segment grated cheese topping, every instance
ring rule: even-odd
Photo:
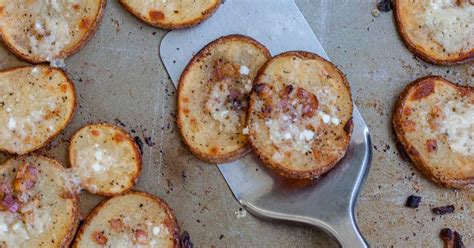
[[[430,0],[424,13],[420,13],[424,22],[431,32],[431,37],[444,48],[447,52],[468,51],[474,47],[474,4],[467,2],[458,4],[459,0]]]
[[[448,137],[449,147],[454,151],[467,156],[474,155],[474,104],[470,104],[466,101],[450,101],[444,106],[443,111],[445,117],[443,121],[443,127],[444,131]]]

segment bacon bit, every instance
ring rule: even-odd
[[[416,123],[412,121],[408,120],[404,120],[406,121],[403,121],[403,125],[404,129],[408,132],[412,132],[416,130]]]
[[[35,166],[26,164],[27,163],[23,163],[18,170],[15,180],[13,182],[13,188],[15,192],[19,193],[23,193],[29,190],[33,189],[36,183],[38,175],[38,170]]]
[[[122,143],[120,142],[124,141],[125,138],[123,134],[122,136],[122,134],[117,132],[114,136],[114,141],[117,143]]]
[[[0,6],[0,15],[3,15],[4,10],[4,6]]]
[[[12,213],[17,213],[20,207],[19,203],[15,200],[11,194],[8,194],[4,196],[2,202],[1,200],[1,205],[7,210]]]
[[[190,112],[190,110],[186,108],[184,108],[183,111],[184,114],[189,114]]]
[[[236,65],[230,62],[225,61],[221,60],[217,60],[215,64],[214,76],[214,80],[218,82],[222,81],[226,79],[235,79],[240,77],[241,76],[239,70],[240,68]]]
[[[435,89],[435,83],[434,79],[432,79],[428,81],[423,83],[416,88],[411,98],[413,100],[419,100],[430,95],[430,94],[434,93]]]
[[[68,85],[66,84],[61,84],[60,87],[61,92],[66,93],[68,88]]]
[[[185,103],[189,103],[189,98],[185,97],[183,99],[184,104]]]
[[[99,136],[99,134],[100,134],[98,130],[94,129],[92,130],[91,131],[92,136],[96,136],[95,137]]]
[[[352,116],[344,126],[344,128],[343,128],[346,133],[346,134],[350,134],[353,128],[353,119]]]
[[[428,152],[433,152],[437,150],[437,140],[432,139],[428,139],[426,143],[426,145]]]
[[[412,112],[412,111],[411,107],[407,107],[403,109],[403,114],[407,116],[410,116]]]
[[[211,147],[210,149],[210,153],[213,154],[217,154],[218,152],[218,148],[216,147]]]
[[[293,85],[286,85],[280,93],[280,97],[284,97],[289,96],[292,92],[294,88]]]
[[[104,234],[103,232],[95,231],[96,232],[92,233],[92,237],[93,241],[94,241],[98,244],[102,246],[106,245],[106,244],[108,240],[108,239]]]
[[[148,244],[148,237],[147,233],[143,230],[142,229],[138,229],[135,231],[134,242],[139,244],[144,245]]]
[[[441,119],[443,114],[441,109],[440,106],[434,106],[430,114],[428,121],[429,124],[431,129],[436,130],[438,129],[440,125],[438,120],[440,120]]]
[[[276,106],[277,106],[277,108],[284,110],[286,110],[287,109],[289,105],[289,101],[288,98],[284,98],[278,102]]]
[[[318,101],[315,95],[306,90],[302,88],[298,88],[297,93],[297,95],[300,101],[303,105],[302,111],[302,116],[310,118],[314,116],[315,112],[318,107]]]
[[[78,10],[80,9],[80,4],[76,4],[78,3],[74,4],[73,4],[72,8],[77,11]]]
[[[122,230],[124,226],[124,224],[121,219],[113,219],[109,221],[110,224],[112,229],[118,231]]]
[[[465,246],[463,242],[462,241],[462,236],[456,231],[452,231],[452,230],[448,228],[445,228],[441,230],[440,234],[440,238],[443,240],[445,248],[464,248]]]
[[[263,116],[265,117],[269,117],[272,111],[273,111],[273,107],[269,105],[264,105],[261,110]]]
[[[160,11],[153,10],[149,12],[149,15],[152,21],[157,21],[166,19],[165,18],[165,17],[164,13]]]
[[[90,20],[87,18],[85,18],[81,20],[80,27],[81,29],[85,29],[86,30],[90,28],[91,24]]]

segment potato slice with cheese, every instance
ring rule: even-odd
[[[6,70],[0,72],[0,127],[0,150],[16,154],[25,154],[33,151],[39,149],[64,129],[72,117],[75,109],[76,99],[74,85],[63,70],[44,66],[37,66],[35,67],[19,67]]]
[[[353,105],[349,85],[343,73],[333,64],[317,55],[307,52],[296,51],[280,54],[268,62],[259,72],[254,82],[255,86],[251,94],[248,120],[249,138],[253,149],[266,166],[270,167],[283,176],[298,179],[311,179],[317,177],[333,168],[344,156],[348,148],[352,132],[352,115]]]
[[[51,159],[38,156],[12,158],[0,166],[0,247],[67,247],[73,238],[79,222],[79,203],[78,192],[70,179],[69,175],[59,163]]]
[[[457,85],[437,76],[427,76],[410,83],[401,94],[395,109],[393,120],[394,129],[399,141],[416,167],[420,170],[431,180],[446,187],[453,188],[465,188],[474,186],[474,88]]]
[[[268,50],[258,42],[248,37],[240,35],[233,35],[224,37],[212,42],[205,47],[191,60],[181,76],[178,88],[178,106],[177,123],[184,142],[195,156],[205,161],[213,163],[233,161],[248,151],[248,139],[244,129],[248,106],[248,97],[252,87],[252,82],[259,69],[270,57]]]
[[[123,193],[131,189],[137,181],[141,171],[141,155],[138,146],[130,136],[125,132],[117,127],[107,124],[94,124],[83,127],[75,133],[71,140],[69,151],[69,159],[73,172],[80,182],[82,187],[92,193],[103,195],[113,195]]]
[[[52,62],[54,63],[76,52],[88,42],[98,28],[103,15],[107,0],[0,0],[0,37],[3,42],[10,51],[20,58],[32,63]]]
[[[419,0],[415,1],[401,0],[394,0],[395,7],[394,12],[399,32],[409,50],[425,61],[436,64],[452,64],[468,62],[474,58],[474,2],[471,0]]]
[[[193,0],[168,0],[164,1],[148,0],[118,0],[124,7],[124,8],[143,21],[153,26],[165,29],[175,29],[191,27],[200,23],[209,18],[220,5],[222,0],[201,0],[197,1]]]
[[[155,196],[142,192],[135,191],[108,199],[99,204],[89,215],[80,229],[73,245],[74,248],[106,247],[151,247],[174,248],[180,247],[178,242],[179,232],[178,226],[172,211],[166,202]]]

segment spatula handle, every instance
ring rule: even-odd
[[[355,222],[356,221],[351,220],[341,224],[340,226],[335,226],[336,231],[337,235],[336,238],[340,245],[344,248],[365,248],[369,247],[367,243],[361,234]]]
[[[353,217],[351,215],[348,219],[347,217],[338,218],[334,221],[323,222],[318,220],[314,220],[315,222],[311,224],[321,229],[331,236],[339,243],[340,247],[347,248],[365,248],[370,247],[360,232],[358,227]]]

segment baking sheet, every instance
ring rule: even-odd
[[[119,119],[128,131],[135,131],[132,135],[142,138],[151,137],[154,146],[144,145],[143,171],[136,188],[155,194],[165,199],[174,208],[181,228],[188,231],[197,247],[327,247],[332,245],[325,235],[311,228],[276,224],[259,220],[249,215],[239,218],[236,214],[240,207],[233,197],[217,168],[196,160],[181,144],[174,121],[174,115],[176,108],[174,88],[160,60],[159,51],[160,42],[166,32],[145,25],[122,9],[116,1],[109,1],[101,28],[89,44],[77,54],[67,59],[67,70],[74,80],[78,96],[78,109],[72,122],[63,133],[41,152],[57,158],[66,165],[68,138],[81,126],[91,122],[105,121],[115,123]],[[357,206],[358,223],[365,236],[373,247],[442,247],[438,235],[440,228],[449,227],[460,232],[466,245],[474,245],[474,192],[447,190],[434,185],[427,180],[407,162],[400,159],[394,142],[390,124],[391,111],[399,93],[406,84],[419,77],[430,74],[440,74],[453,81],[473,86],[474,69],[472,64],[453,67],[436,67],[415,59],[405,48],[396,33],[391,12],[373,18],[371,12],[375,5],[373,0],[319,0],[296,0],[297,4],[333,62],[345,72],[351,84],[354,99],[370,129],[374,146],[374,155],[370,173]],[[24,64],[0,46],[0,69]],[[430,214],[431,206],[456,205],[456,213],[440,217]],[[403,208],[404,201],[409,194],[416,194],[423,197],[421,207],[417,210]],[[81,213],[85,214],[102,198],[83,193]]]

